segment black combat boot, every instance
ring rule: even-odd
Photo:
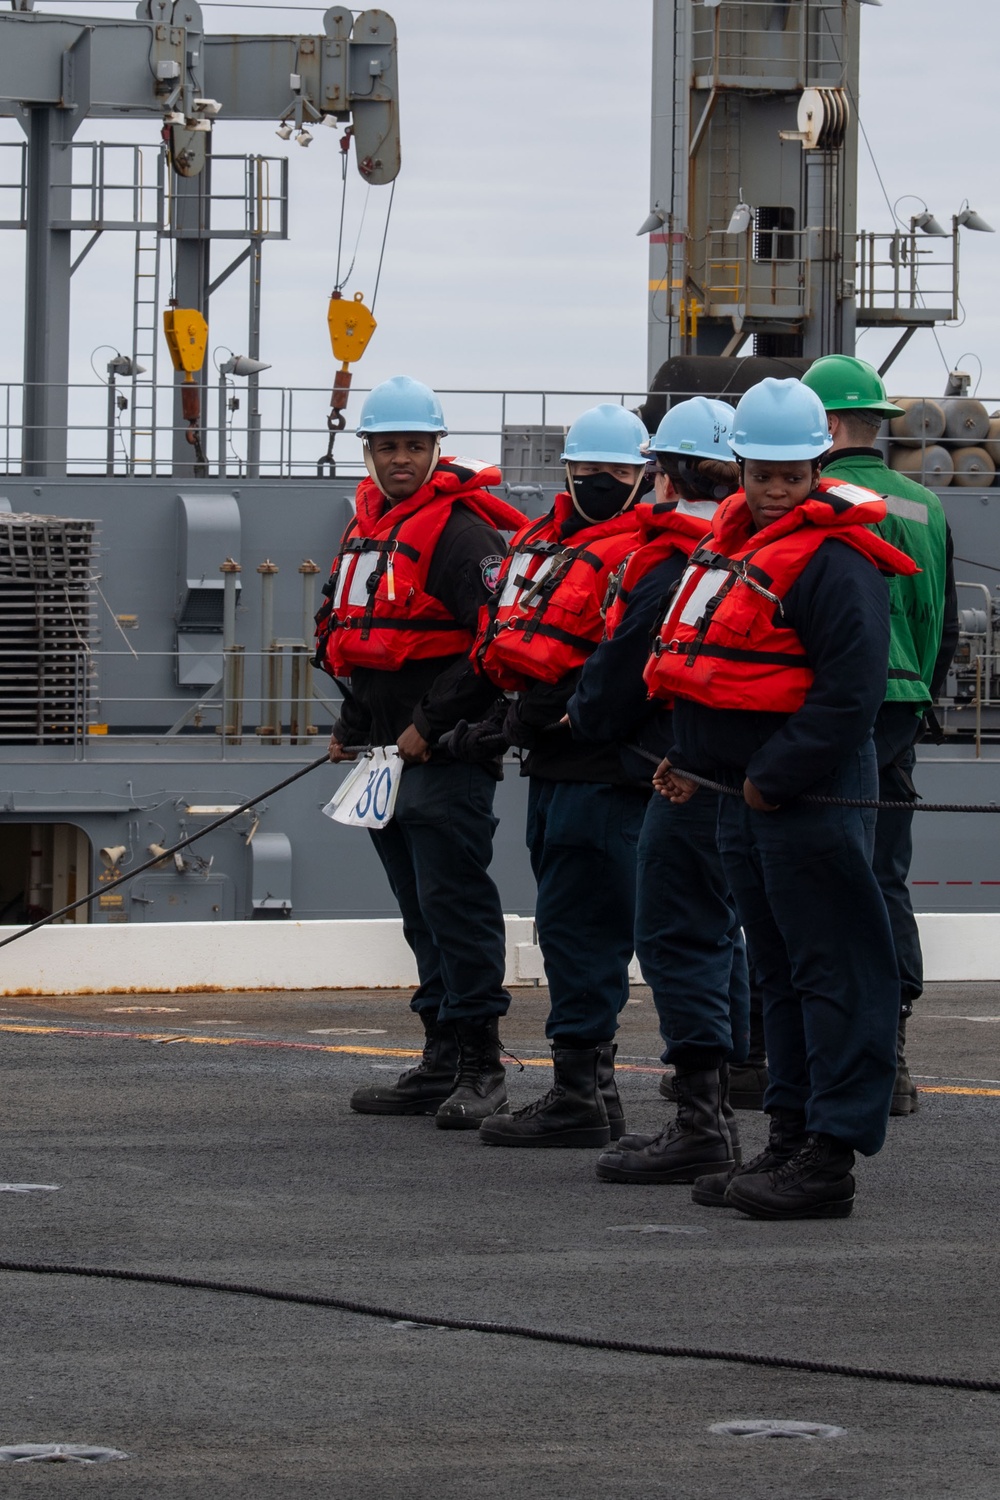
[[[897,1033],[897,1069],[890,1109],[890,1116],[904,1116],[915,1112],[919,1107],[918,1092],[910,1076],[905,1057],[906,1017],[900,1017]]]
[[[605,1102],[599,1085],[600,1047],[574,1048],[553,1045],[554,1086],[543,1097],[507,1116],[495,1117],[484,1124],[480,1132],[481,1139],[488,1145],[523,1147],[591,1147],[608,1145],[610,1130]]]
[[[731,1065],[730,1099],[733,1109],[762,1111],[764,1103],[764,1095],[769,1083],[769,1076],[766,1061],[756,1062],[749,1059],[745,1062]]]
[[[350,1108],[359,1113],[400,1115],[433,1114],[454,1089],[459,1059],[458,1042],[452,1025],[438,1024],[436,1012],[425,1011],[420,1013],[425,1032],[425,1042],[420,1063],[402,1073],[394,1084],[366,1086],[355,1091],[350,1100]]]
[[[731,1108],[759,1111],[763,1109],[764,1095],[769,1083],[766,1055],[761,1051],[757,1056],[752,1053],[745,1062],[730,1064],[730,1084],[729,1103]],[[663,1098],[675,1102],[677,1098],[674,1085],[675,1079],[673,1072],[664,1072],[659,1081],[658,1091]]]
[[[846,1218],[852,1213],[856,1184],[851,1171],[855,1160],[854,1151],[837,1138],[824,1134],[809,1134],[804,1146],[785,1162],[762,1172],[735,1175],[726,1190],[726,1204],[754,1218],[775,1219]]]
[[[765,1092],[769,1083],[763,1025],[761,994],[755,990],[751,993],[749,1020],[750,1035],[748,1056],[745,1062],[730,1065],[730,1103],[734,1109],[759,1111],[763,1109]]]
[[[625,1133],[626,1125],[624,1112],[616,1085],[614,1066],[617,1045],[612,1042],[608,1042],[601,1045],[598,1051],[597,1076],[598,1087],[604,1102],[610,1131],[610,1141],[616,1141]]]
[[[714,1166],[722,1173],[731,1170],[737,1162],[738,1138],[734,1117],[728,1118],[724,1108],[727,1080],[725,1066],[697,1072],[676,1069],[674,1086],[678,1101],[676,1119],[656,1137],[623,1136],[616,1149],[604,1152],[597,1163],[597,1175],[602,1181],[657,1184],[692,1181]]]
[[[453,1090],[436,1111],[436,1125],[443,1129],[478,1129],[483,1121],[495,1115],[508,1113],[505,1069],[501,1061],[501,1047],[498,1035],[498,1018],[494,1016],[481,1020],[461,1020],[454,1023],[459,1049],[458,1076]]]
[[[729,1099],[729,1080],[732,1067],[728,1064],[721,1064],[719,1070],[722,1087],[721,1104],[722,1114],[733,1142],[734,1160],[738,1167],[742,1157],[736,1118]],[[663,1132],[627,1133],[619,1137],[618,1145],[621,1150],[642,1150],[659,1140]],[[674,1089],[676,1072],[663,1074],[660,1082],[659,1091],[663,1097],[676,1100]],[[699,1072],[714,1070],[698,1069]]]
[[[726,1198],[726,1190],[735,1176],[770,1171],[790,1159],[806,1142],[806,1127],[804,1113],[774,1107],[769,1113],[769,1138],[766,1148],[748,1162],[725,1173],[702,1176],[696,1179],[691,1194],[693,1201],[704,1206],[733,1208]]]

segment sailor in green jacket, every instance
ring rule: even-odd
[[[885,496],[889,513],[874,529],[917,562],[921,571],[911,577],[895,576],[889,580],[891,632],[887,698],[874,725],[881,800],[913,800],[916,794],[912,779],[915,749],[925,714],[942,691],[958,640],[958,616],[951,535],[940,500],[931,490],[888,468],[874,443],[883,420],[901,412],[886,399],[884,384],[875,369],[865,362],[839,354],[817,359],[802,379],[819,396],[827,412],[834,445],[822,459],[823,477],[851,481]],[[907,883],[912,850],[912,812],[886,811],[877,817],[873,868],[887,906],[899,965],[901,1002],[896,1081],[891,1114],[910,1114],[917,1106],[917,1095],[907,1070],[904,1053],[906,1020],[922,990],[922,955]]]

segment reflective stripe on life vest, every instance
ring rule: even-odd
[[[661,562],[677,553],[689,557],[696,543],[706,535],[715,506],[710,504],[706,509],[693,510],[681,504],[641,504],[635,507],[641,530],[639,546],[610,578],[604,603],[605,637],[611,639],[620,625],[632,593],[639,582]]]
[[[481,487],[482,483],[499,483],[500,473],[497,467],[444,458],[424,485],[411,498],[390,506],[371,479],[362,480],[357,493],[357,513],[346,529],[324,593],[327,601],[317,615],[317,661],[333,675],[349,675],[356,666],[395,671],[406,661],[463,654],[470,649],[474,637],[426,587],[428,571],[442,533],[456,505],[463,506],[497,529],[514,530],[524,524],[523,514]]]
[[[578,666],[593,652],[603,633],[602,605],[610,573],[633,551],[638,537],[633,512],[563,535],[570,504],[569,496],[558,496],[554,512],[526,527],[514,538],[502,568],[496,594],[482,614],[474,653],[481,670],[499,687],[517,691],[532,681],[554,683]]]

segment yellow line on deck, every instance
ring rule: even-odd
[[[162,1043],[186,1043],[194,1045],[226,1047],[239,1046],[318,1051],[326,1053],[411,1059],[422,1056],[421,1049],[339,1044],[321,1044],[236,1036],[214,1036],[176,1031],[152,1032],[108,1028],[90,1029],[83,1026],[0,1022],[0,1032],[40,1035],[60,1035],[99,1039],[134,1039]],[[519,1059],[527,1067],[551,1067],[551,1060],[547,1057]],[[636,1065],[620,1064],[622,1068],[636,1070]]]
[[[950,1086],[920,1085],[918,1089],[918,1093],[996,1097],[1000,1097],[1000,1089]]]
[[[421,1049],[362,1045],[309,1043],[256,1037],[216,1036],[175,1031],[149,1032],[111,1028],[90,1029],[84,1026],[32,1023],[0,1022],[0,1032],[45,1036],[58,1035],[97,1039],[145,1040],[150,1042],[222,1047],[253,1047],[278,1050],[306,1050],[334,1054],[411,1059],[421,1057]],[[946,1085],[919,1085],[918,1093],[1000,1098],[1000,1088]],[[621,1062],[615,1067],[618,1072],[660,1073],[663,1066]],[[548,1068],[552,1065],[549,1057],[514,1059],[525,1067]]]

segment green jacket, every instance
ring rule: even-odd
[[[912,703],[916,713],[933,701],[932,687],[945,633],[946,600],[952,592],[950,535],[941,502],[932,491],[888,467],[875,450],[853,448],[823,462],[823,478],[843,479],[873,490],[886,498],[889,514],[872,529],[915,560],[922,571],[911,577],[896,576],[889,579],[891,640],[886,701]]]

